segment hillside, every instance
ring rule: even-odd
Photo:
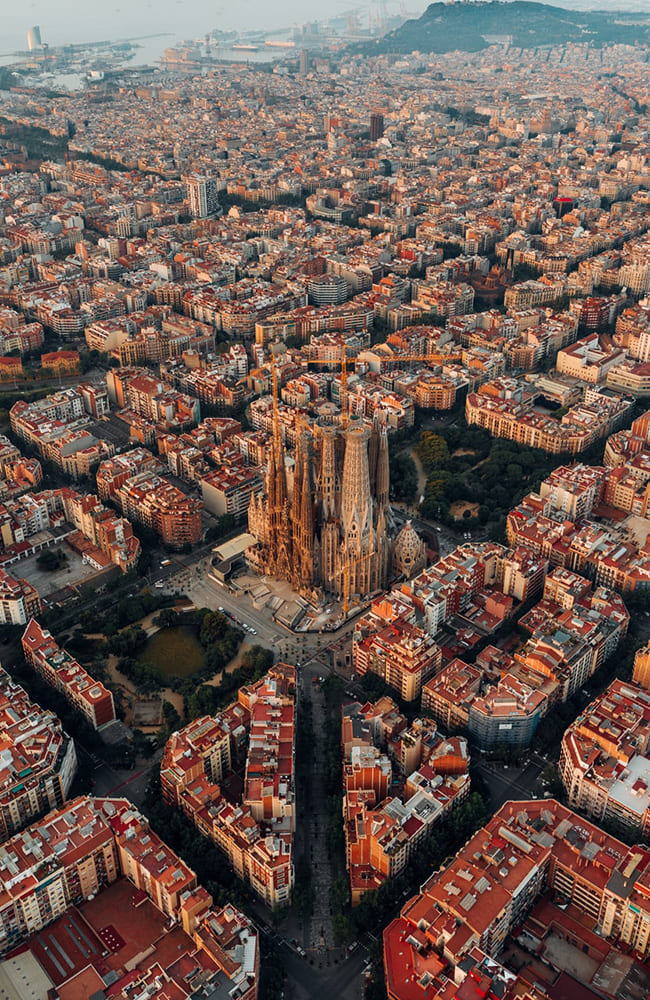
[[[389,52],[407,53],[413,51],[440,53],[456,50],[472,52],[482,49],[495,40],[508,40],[513,47],[530,48],[574,42],[589,42],[597,47],[613,43],[650,43],[650,16],[646,13],[631,14],[609,11],[579,11],[538,3],[515,0],[515,2],[432,3],[420,18],[408,21],[382,38],[358,48],[366,53]]]

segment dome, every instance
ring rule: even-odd
[[[426,561],[426,551],[424,543],[413,527],[409,520],[405,525],[396,538],[393,553],[393,563],[396,574],[410,577],[424,568]]]

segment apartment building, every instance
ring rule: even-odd
[[[294,777],[293,768],[295,667],[277,663],[259,682],[239,690],[238,700],[217,716],[197,719],[170,738],[165,748],[161,769],[161,783],[165,801],[178,808],[223,851],[236,874],[250,885],[254,892],[271,907],[288,905],[294,882],[292,843],[295,826]],[[245,768],[241,804],[234,804],[222,794],[220,784],[236,762]]]
[[[0,624],[24,625],[35,615],[39,614],[42,608],[40,596],[36,588],[25,579],[15,578],[4,569],[0,568]]]
[[[161,474],[163,465],[145,448],[137,448],[100,465],[96,479],[99,496],[103,500],[112,500],[130,521],[142,524],[156,532],[166,544],[179,548],[186,543],[195,544],[202,538],[201,512],[203,508],[202,501],[186,495]]]
[[[160,474],[164,468],[159,460],[146,449],[141,447],[137,447],[121,455],[116,456],[111,460],[102,463],[97,470],[96,481],[99,497],[103,500],[115,501],[119,490],[130,478],[142,473]]]
[[[237,517],[242,517],[247,513],[252,495],[262,491],[262,478],[258,469],[230,465],[208,472],[201,480],[201,486],[202,498],[206,509],[217,516],[231,514]]]
[[[115,494],[116,502],[130,520],[141,524],[157,533],[165,544],[178,548],[186,544],[195,545],[202,539],[202,525],[201,512],[203,508],[203,502],[193,497],[189,497],[164,477],[145,472],[127,479]]]
[[[120,517],[111,509],[107,507],[94,495],[81,495],[72,490],[65,488],[60,491],[63,509],[67,520],[75,526],[83,536],[87,540],[125,573],[135,567],[140,553],[140,543],[133,533],[132,526],[128,520]],[[89,561],[93,559],[93,553],[82,545],[83,553]],[[74,546],[75,538],[70,536],[67,541]]]
[[[633,673],[632,681],[645,690],[650,690],[650,643],[646,643],[645,647],[640,647],[635,654]]]
[[[492,646],[487,646],[478,656],[475,664],[470,665],[459,659],[454,659],[434,678],[422,688],[422,708],[449,731],[459,730],[467,732],[476,746],[483,751],[529,747],[541,720],[548,710],[548,698],[544,682],[535,682],[529,672],[519,671],[513,658]]]
[[[540,486],[540,495],[543,500],[548,500],[553,510],[564,515],[566,519],[573,521],[589,516],[602,497],[607,474],[605,467],[596,467],[577,463],[570,466],[561,466],[554,470]]]
[[[490,632],[514,611],[515,602],[523,602],[537,595],[542,589],[547,569],[546,559],[523,544],[510,549],[495,542],[469,543],[459,546],[447,556],[433,564],[395,591],[422,616],[426,629],[433,635],[455,615],[461,616],[464,622],[476,621],[484,632]]]
[[[37,825],[15,835],[0,848],[0,950],[3,954],[65,913],[69,906],[91,896],[118,878],[120,871],[119,849],[104,810],[97,807],[92,799],[83,798],[74,800],[50,813]]]
[[[79,663],[65,650],[58,646],[48,631],[42,628],[36,620],[32,618],[22,637],[22,648],[27,663],[40,674],[52,687],[61,692],[75,709],[81,713],[89,724],[96,730],[114,721],[116,717],[112,693],[100,681],[95,681]]]
[[[22,440],[36,449],[41,457],[52,462],[75,480],[87,475],[104,459],[114,454],[115,448],[111,443],[97,438],[89,429],[91,418],[101,416],[108,412],[108,399],[106,391],[82,384],[30,403],[20,400],[11,408],[10,417],[13,432]]]
[[[648,852],[629,847],[554,800],[509,801],[458,852],[450,864],[432,875],[418,894],[403,906],[400,915],[384,930],[383,939],[387,992],[391,1000],[411,1000],[416,982],[424,1000],[433,1000],[441,986],[441,975],[459,985],[470,975],[468,996],[475,996],[483,980],[476,974],[483,963],[512,983],[514,973],[498,964],[498,956],[509,933],[523,925],[542,939],[550,932],[548,916],[544,925],[527,917],[540,896],[548,889],[565,909],[567,904],[581,914],[582,926],[573,921],[578,947],[583,933],[586,941],[593,930],[607,953],[615,943],[645,959],[650,947],[650,911],[647,904]],[[563,912],[554,907],[559,924]]]
[[[528,494],[519,505],[511,510],[506,520],[506,532],[509,545],[520,544],[547,559],[551,565],[564,567],[587,577],[596,585],[617,591],[623,595],[650,587],[650,558],[643,548],[639,548],[622,527],[618,527],[610,521],[607,526],[591,521],[570,521],[563,516],[561,511],[555,511],[548,497],[544,500],[538,494]],[[605,485],[605,495],[612,497],[618,482],[616,476],[610,483],[608,478]],[[642,498],[638,486],[632,493],[640,503]]]
[[[375,673],[396,690],[405,701],[413,701],[419,697],[423,685],[441,666],[442,654],[431,635],[414,623],[413,607],[389,596],[374,601],[369,612],[360,618],[354,631],[352,646],[352,661],[355,670],[360,677],[369,672]]]
[[[626,352],[620,348],[605,352],[601,347],[596,333],[558,351],[556,362],[557,372],[588,383],[597,384],[606,382],[611,369],[615,367],[625,360]]]
[[[578,716],[564,734],[560,755],[559,772],[567,793],[569,805],[586,812],[595,819],[604,819],[644,835],[650,830],[650,761],[648,752],[650,740],[650,693],[638,684],[616,680]]]
[[[518,623],[531,637],[513,656],[493,646],[484,647],[472,665],[455,658],[422,687],[422,707],[448,730],[466,730],[482,750],[530,745],[540,721],[558,700],[566,700],[615,652],[627,632],[630,617],[619,594],[601,586],[593,590],[590,580],[562,567],[556,567],[545,579],[543,597]]]
[[[5,840],[46,812],[62,805],[68,796],[77,765],[74,741],[63,731],[59,719],[51,712],[31,702],[27,694],[5,671],[0,669],[0,741],[2,748],[0,772],[0,840]]]
[[[439,674],[423,686],[421,703],[422,711],[427,713],[447,731],[469,730],[469,709],[482,687],[483,670],[476,666],[455,658],[441,670]]]
[[[579,454],[600,438],[607,436],[621,426],[632,405],[632,399],[616,395],[612,390],[605,390],[595,394],[574,406],[558,421],[534,409],[535,397],[518,386],[512,386],[504,380],[496,380],[469,394],[466,401],[465,414],[467,421],[489,430],[494,436],[506,438],[527,446],[540,448],[550,454]]]
[[[385,879],[399,874],[438,822],[467,797],[470,788],[469,757],[466,740],[458,737],[443,738],[432,719],[418,718],[409,726],[390,698],[382,698],[376,703],[343,705],[342,712],[343,781],[344,788],[343,811],[347,866],[353,907],[358,905],[365,893],[377,889]],[[390,792],[395,779],[403,790],[398,796]]]
[[[90,901],[120,879],[125,878],[175,927],[174,959],[163,968],[164,952],[159,950],[154,965],[142,964],[153,942],[142,939],[143,951],[130,967],[129,986],[145,996],[190,997],[197,990],[248,1000],[257,999],[260,954],[257,932],[248,919],[231,904],[215,910],[211,896],[197,882],[196,874],[151,829],[145,817],[126,799],[81,797],[49,813],[40,823],[15,836],[0,848],[0,953],[4,954],[63,916],[71,908]],[[88,971],[94,970],[96,949],[87,950]],[[62,957],[66,953],[52,935],[49,942]],[[95,936],[95,929],[87,925],[88,932]],[[65,976],[65,966],[57,965]],[[166,929],[157,943],[161,945]]]

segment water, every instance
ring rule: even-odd
[[[130,65],[151,65],[161,56],[165,48],[181,41],[201,37],[213,30],[290,29],[305,22],[342,17],[354,10],[362,24],[367,25],[369,11],[375,17],[384,5],[383,0],[363,0],[358,4],[340,0],[325,6],[318,0],[283,0],[271,4],[266,0],[240,0],[238,4],[208,3],[204,0],[29,0],[25,5],[0,0],[0,65],[5,54],[25,50],[27,31],[33,25],[40,25],[42,41],[52,46],[109,40],[113,41],[161,33],[167,37],[143,39]],[[650,0],[607,0],[603,8],[650,10]],[[556,0],[556,5],[572,9],[594,8],[593,0]],[[405,0],[409,16],[419,16],[428,6],[427,0]],[[385,7],[387,15],[397,15],[405,5],[398,0],[387,0]]]
[[[165,678],[173,676],[188,677],[205,666],[204,651],[198,639],[198,628],[190,625],[180,625],[160,630],[152,635],[137,656],[138,661],[150,663],[156,666]]]
[[[52,46],[109,40],[114,41],[161,33],[166,37],[142,39],[135,58],[129,61],[129,65],[153,64],[166,48],[184,40],[199,38],[216,29],[244,31],[256,29],[267,30],[285,28],[289,34],[294,24],[323,18],[323,6],[315,0],[283,0],[278,5],[259,0],[247,0],[231,5],[208,4],[203,0],[92,0],[32,0],[26,5],[2,4],[0,40],[0,56],[27,49],[27,30],[34,25],[40,26],[42,41]],[[351,6],[347,0],[339,0],[329,11],[330,16],[342,16]],[[398,9],[397,0],[389,6]]]

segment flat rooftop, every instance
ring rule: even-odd
[[[144,972],[156,964],[166,970],[196,951],[194,941],[177,925],[170,929],[165,916],[127,879],[123,878],[104,889],[93,899],[67,910],[65,914],[32,938],[27,949],[21,949],[0,965],[0,1000],[46,1000],[47,990],[54,986],[61,1000],[78,1000],[102,990],[119,992],[120,983],[137,971]]]

